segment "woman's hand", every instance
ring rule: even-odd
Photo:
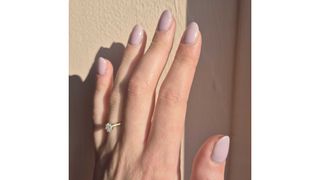
[[[131,34],[120,67],[113,82],[113,69],[111,63],[103,58],[99,58],[96,90],[94,100],[94,122],[95,126],[94,135],[97,155],[96,159],[95,180],[158,180],[180,179],[179,162],[181,142],[184,130],[184,124],[189,93],[200,54],[201,46],[201,34],[196,23],[190,23],[182,38],[173,63],[160,89],[157,97],[155,93],[157,83],[167,61],[173,42],[176,24],[172,14],[166,10],[161,16],[159,23],[151,44],[144,54],[146,43],[146,35],[141,26],[135,26]],[[224,180],[225,161],[228,153],[229,141],[229,136],[218,135],[209,138],[199,150],[194,160],[191,179],[205,180],[203,179]],[[106,123],[114,124],[121,121],[121,126],[115,126],[109,134],[104,128]]]

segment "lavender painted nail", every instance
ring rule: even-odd
[[[167,31],[170,27],[172,23],[172,19],[173,19],[171,12],[169,10],[165,10],[162,14],[158,23],[158,25],[157,29],[160,31]]]
[[[129,43],[133,45],[137,45],[141,43],[142,40],[144,35],[144,31],[142,27],[143,26],[137,25],[136,24],[132,31],[130,36]]]
[[[228,154],[229,148],[230,140],[229,136],[225,136],[221,138],[220,138],[217,143],[216,143],[212,153],[212,157],[211,157],[213,161],[217,163],[221,163],[225,162],[226,159]]]
[[[185,32],[183,39],[183,43],[189,44],[194,43],[197,37],[199,30],[198,24],[194,22],[193,22],[189,24]]]
[[[101,57],[98,59],[98,63],[97,72],[99,75],[104,75],[105,74],[107,69],[106,70],[107,66],[107,63],[105,59]]]

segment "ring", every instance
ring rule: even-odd
[[[118,122],[113,124],[111,123],[107,123],[105,126],[105,128],[109,134],[113,129],[113,128],[121,125],[121,122]]]

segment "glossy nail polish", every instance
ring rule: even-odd
[[[160,31],[165,31],[169,30],[170,27],[172,23],[173,18],[171,12],[169,10],[165,10],[162,14],[158,23],[158,25],[157,30]]]
[[[221,163],[225,162],[226,159],[228,154],[229,148],[230,140],[229,136],[225,136],[221,138],[220,138],[216,144],[215,145],[213,149],[212,156],[211,155],[212,160],[216,163]]]
[[[144,35],[144,31],[142,27],[143,26],[137,25],[136,24],[132,31],[130,35],[129,42],[129,43],[133,45],[137,45],[141,43],[142,40]]]
[[[98,59],[98,63],[97,72],[99,75],[104,75],[106,73],[107,67],[107,63],[105,59],[101,57]]]
[[[191,23],[190,23],[185,31],[183,39],[183,43],[187,44],[191,44],[194,43],[199,33],[197,32],[199,32],[199,28],[197,23],[193,22]]]

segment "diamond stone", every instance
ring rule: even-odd
[[[107,123],[105,127],[107,131],[107,132],[111,132],[113,127],[112,124],[108,123]]]

